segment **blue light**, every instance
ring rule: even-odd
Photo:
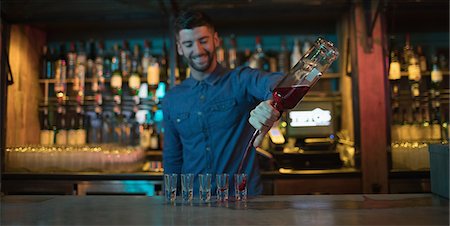
[[[157,89],[156,90],[156,94],[155,92],[156,97],[160,99],[164,97],[165,95],[166,88],[166,84],[164,82],[160,82]]]
[[[154,121],[159,122],[161,122],[163,119],[163,111],[160,109],[158,109],[154,114]]]

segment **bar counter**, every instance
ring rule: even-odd
[[[423,194],[333,195],[264,196],[251,198],[246,202],[237,202],[230,200],[225,203],[212,202],[208,204],[198,203],[196,196],[192,203],[184,203],[178,200],[173,204],[165,202],[162,196],[147,197],[143,196],[5,196],[1,198],[1,225],[398,225],[449,225],[449,201],[438,196],[429,193]]]

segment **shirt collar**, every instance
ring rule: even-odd
[[[225,74],[227,70],[219,64],[217,64],[217,65],[213,72],[205,79],[201,81],[195,79],[191,76],[185,80],[185,83],[190,86],[193,87],[194,87],[203,82],[211,86],[217,83],[220,78]]]

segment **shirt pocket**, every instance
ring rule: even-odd
[[[192,135],[193,132],[191,128],[192,128],[192,120],[189,112],[182,112],[180,113],[175,113],[173,119],[175,126],[179,132],[181,136],[188,136]]]
[[[213,103],[210,108],[210,114],[208,118],[209,124],[212,127],[222,127],[226,126],[228,127],[235,124],[238,118],[238,115],[240,115],[239,110],[237,107],[238,106],[237,101],[235,98],[227,98],[229,99],[220,100]]]

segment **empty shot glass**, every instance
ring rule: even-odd
[[[199,196],[201,201],[206,202],[210,201],[211,195],[211,182],[212,174],[211,174],[205,173],[207,174],[200,174],[198,175],[199,181]]]
[[[176,200],[177,192],[177,174],[164,174],[164,185],[165,197],[166,201],[174,202]]]
[[[217,196],[217,200],[220,201],[226,201],[228,200],[229,186],[229,174],[224,173],[222,174],[216,174],[216,179],[217,191],[216,189]]]
[[[234,174],[235,195],[235,200],[240,201],[246,201],[247,199],[247,175],[244,173],[240,173],[242,174]]]
[[[193,190],[194,178],[194,174],[187,173],[189,174],[181,174],[182,193],[182,197],[183,201],[192,201],[193,199]]]

